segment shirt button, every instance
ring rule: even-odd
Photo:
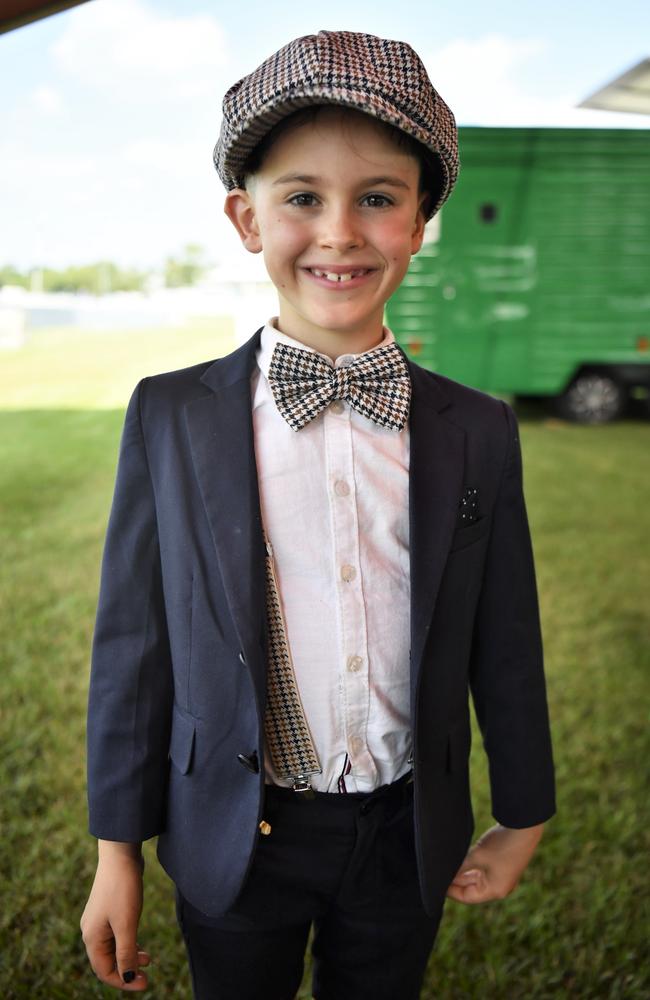
[[[362,666],[363,661],[361,657],[357,655],[353,655],[348,658],[347,664],[349,672],[356,672],[360,670]]]
[[[345,496],[349,495],[350,491],[350,487],[345,480],[339,480],[335,482],[334,487],[336,494],[340,496]]]
[[[350,741],[350,749],[353,754],[360,754],[363,749],[363,740],[359,737],[353,737]]]
[[[356,574],[356,569],[352,566],[348,564],[344,564],[341,568],[341,575],[342,579],[346,582],[350,582],[355,578]]]
[[[341,414],[344,409],[344,404],[342,400],[334,400],[330,406],[330,412],[337,414]]]

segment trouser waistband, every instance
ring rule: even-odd
[[[334,808],[344,808],[356,803],[374,801],[378,799],[391,799],[402,795],[406,787],[413,783],[413,771],[411,770],[393,782],[379,787],[371,792],[351,792],[345,793],[312,791],[308,793],[295,791],[291,788],[269,784],[265,786],[265,794],[268,800],[275,800],[308,803],[312,802],[331,803]]]

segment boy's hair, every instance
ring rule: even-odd
[[[427,219],[433,214],[433,208],[439,201],[445,186],[444,171],[439,157],[431,152],[421,143],[400,129],[378,119],[373,119],[375,124],[392,144],[403,153],[411,156],[418,161],[419,169],[419,195],[425,194],[422,209]],[[296,111],[284,118],[268,132],[254,148],[241,168],[242,186],[246,188],[250,187],[252,178],[261,168],[270,150],[282,135],[294,128],[316,121],[322,109],[333,106],[316,104]],[[343,107],[339,109],[342,113],[359,114],[356,110]]]
[[[362,112],[402,134],[415,143],[411,147],[421,164],[422,186],[427,193],[426,218],[430,218],[447,199],[456,181],[459,169],[457,131],[453,113],[433,87],[422,62],[416,52],[406,43],[348,31],[323,31],[291,41],[262,63],[256,70],[233,85],[224,96],[221,129],[213,156],[215,166],[227,191],[244,185],[244,168],[251,172],[250,158],[272,130],[299,110],[325,105],[332,105]]]

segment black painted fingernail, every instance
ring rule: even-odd
[[[128,970],[123,973],[123,980],[126,984],[132,982],[135,978],[136,973],[132,970]]]

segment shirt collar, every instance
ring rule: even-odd
[[[330,357],[325,355],[287,335],[278,330],[276,326],[277,317],[272,317],[265,325],[261,333],[260,346],[256,354],[257,364],[267,378],[272,355],[276,343],[283,343],[309,352],[318,354],[329,364],[336,368],[349,365],[355,359],[369,352],[349,353],[340,355],[333,364]],[[393,333],[388,327],[384,326],[382,341],[369,350],[373,350],[391,343],[395,340]]]

